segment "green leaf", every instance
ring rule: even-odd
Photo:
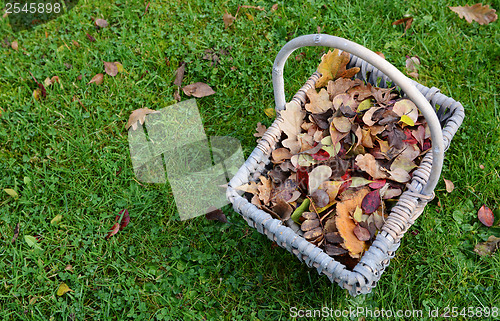
[[[5,192],[16,200],[20,197],[19,196],[18,193],[14,190],[9,188],[5,188],[4,190]]]
[[[26,184],[27,185],[31,183],[31,179],[29,177],[25,176],[23,179],[25,185]]]
[[[362,177],[352,177],[351,180],[351,184],[349,187],[353,188],[363,186],[374,182],[374,181],[366,179]]]
[[[307,198],[306,198],[299,207],[297,207],[293,213],[292,212],[291,218],[295,223],[300,224],[300,222],[299,220],[303,212],[307,210],[308,209],[310,204],[310,200]]]

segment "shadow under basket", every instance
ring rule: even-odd
[[[277,116],[247,160],[230,182],[227,191],[227,195],[235,211],[241,214],[250,226],[296,256],[310,267],[317,269],[318,273],[326,275],[332,283],[336,282],[353,296],[369,293],[376,284],[400,245],[400,241],[409,228],[422,213],[426,205],[434,196],[434,189],[440,174],[445,151],[464,118],[464,109],[460,103],[440,93],[437,88],[428,88],[406,77],[390,64],[366,48],[344,39],[326,35],[306,35],[295,39],[286,44],[276,58],[273,70],[273,83],[276,102]],[[386,88],[395,86],[402,96],[411,99],[424,115],[429,124],[432,134],[432,152],[428,152],[412,175],[412,179],[385,221],[383,226],[368,250],[364,252],[358,264],[351,270],[328,255],[321,249],[308,241],[278,220],[249,202],[237,192],[235,188],[258,178],[269,163],[271,153],[276,147],[282,134],[280,127],[283,121],[279,112],[284,109],[283,68],[285,61],[294,50],[305,46],[326,46],[343,50],[352,54],[348,67],[360,67],[357,78],[378,87]],[[304,109],[306,101],[306,91],[314,87],[321,74],[315,72],[295,95],[291,102],[298,104]],[[425,103],[413,98],[420,95]]]

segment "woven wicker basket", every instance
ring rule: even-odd
[[[292,40],[284,46],[278,54],[273,67],[273,84],[276,104],[277,118],[264,135],[245,163],[229,183],[227,195],[235,210],[242,215],[249,225],[295,255],[309,266],[317,269],[318,273],[327,275],[331,282],[336,282],[343,288],[347,289],[352,296],[368,293],[374,288],[399,246],[401,238],[423,211],[424,207],[434,196],[434,190],[440,175],[445,151],[464,118],[463,106],[458,102],[440,93],[437,88],[428,88],[408,78],[388,62],[373,52],[357,44],[338,37],[317,34],[302,36]],[[307,241],[292,229],[247,201],[234,188],[257,178],[270,161],[270,154],[276,147],[282,133],[280,127],[283,120],[279,112],[285,108],[283,69],[286,60],[294,50],[305,46],[323,46],[340,49],[351,54],[350,67],[359,67],[360,71],[356,77],[379,87],[395,86],[406,97],[412,100],[426,119],[431,131],[432,151],[426,154],[419,167],[414,172],[406,190],[400,197],[371,246],[363,255],[360,261],[351,271],[328,255],[321,249]],[[304,107],[307,89],[315,87],[315,83],[321,75],[316,71],[290,101]]]

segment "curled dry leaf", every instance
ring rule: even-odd
[[[186,86],[182,88],[183,92],[188,96],[193,96],[199,98],[205,97],[210,95],[215,94],[215,91],[208,85],[202,82],[197,82]]]
[[[118,71],[118,69],[115,63],[113,62],[104,62],[105,71],[108,75],[113,77],[117,75]]]
[[[141,126],[142,125],[143,125],[145,121],[146,115],[153,113],[156,113],[157,111],[149,109],[150,108],[141,108],[133,111],[129,117],[129,119],[126,126],[126,129],[132,128],[133,131],[137,130],[137,122],[139,122]]]
[[[293,209],[287,202],[282,199],[279,199],[276,204],[271,208],[274,213],[276,213],[281,221],[285,221],[289,219],[290,219]]]
[[[490,23],[496,21],[498,17],[496,13],[495,14],[496,10],[491,8],[487,5],[482,5],[480,2],[470,6],[469,5],[453,7],[449,7],[449,9],[458,14],[460,18],[465,18],[468,23],[472,23],[472,21],[476,21],[481,25],[485,25]]]
[[[485,205],[484,205],[479,209],[478,214],[478,218],[485,226],[490,227],[493,225],[494,221],[494,215],[491,209],[489,208]]]
[[[449,194],[450,193],[454,190],[454,183],[451,181],[443,178],[444,182],[445,182],[446,190]]]
[[[179,86],[181,86],[185,71],[185,66],[187,65],[183,61],[176,71],[176,76],[174,81],[174,85],[181,87]]]
[[[104,75],[101,73],[96,74],[93,78],[92,78],[88,84],[95,83],[97,85],[99,85],[103,83]]]
[[[405,24],[404,33],[406,33],[409,28],[410,28],[413,21],[413,17],[406,17],[401,19],[400,19],[393,22],[392,25],[399,25],[404,23]]]
[[[101,28],[109,27],[108,26],[109,24],[108,23],[105,19],[96,19],[95,21],[95,25]]]

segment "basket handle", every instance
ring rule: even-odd
[[[299,48],[307,46],[323,46],[335,48],[348,52],[362,59],[376,67],[386,75],[405,92],[405,93],[415,104],[425,118],[431,131],[433,160],[429,179],[422,192],[425,195],[431,195],[438,182],[442,170],[444,155],[444,143],[442,131],[438,118],[433,108],[423,95],[411,82],[412,81],[390,63],[372,51],[360,45],[348,40],[339,37],[322,34],[311,34],[297,37],[285,44],[278,54],[274,62],[272,74],[276,111],[280,111],[284,109],[286,103],[285,98],[284,87],[283,70],[285,62],[292,52]]]

